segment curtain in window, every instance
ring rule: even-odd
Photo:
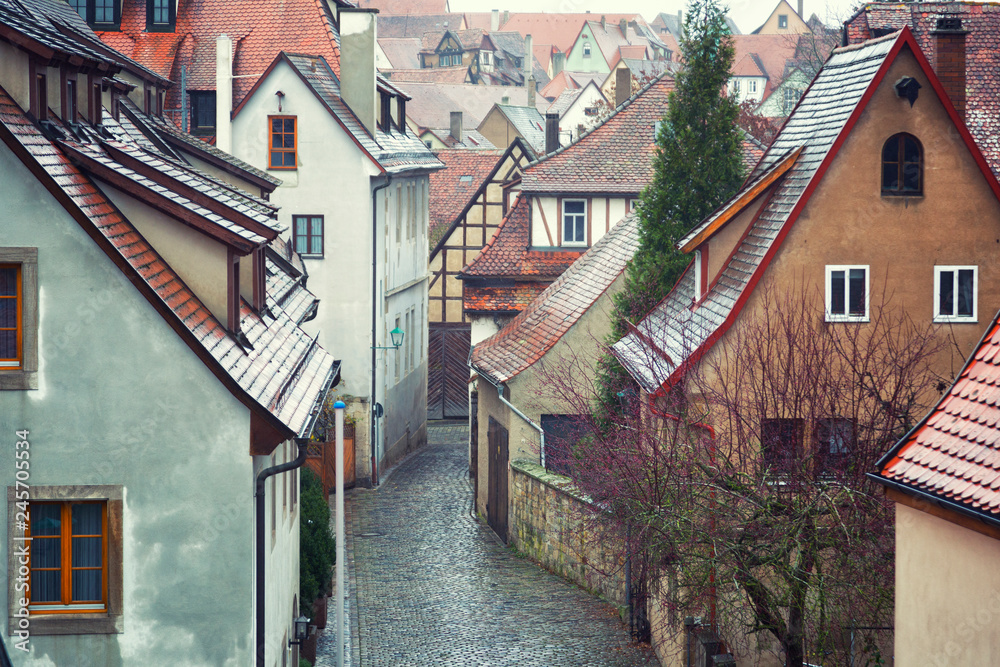
[[[61,602],[61,574],[60,570],[61,560],[61,506],[57,504],[30,504],[30,514],[32,542],[31,557],[31,602]]]
[[[309,252],[313,254],[322,254],[323,217],[312,217],[310,222],[311,226],[310,233],[310,248]]]
[[[71,509],[72,523],[72,598],[73,602],[88,601],[100,601],[102,597],[102,517],[103,505],[95,503],[73,505]]]

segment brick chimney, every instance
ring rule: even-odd
[[[500,21],[499,10],[494,8],[491,12],[490,32],[495,32],[499,31]]]
[[[459,142],[463,141],[463,111],[452,111],[450,114],[450,136]]]
[[[533,41],[531,33],[524,36],[524,47],[525,51],[523,63],[523,69],[525,82],[525,86],[527,86],[529,77],[531,77],[533,69]]]
[[[944,17],[938,19],[936,29],[932,31],[935,47],[935,67],[936,73],[959,115],[964,121],[966,109],[966,37],[969,32],[962,28],[961,17]]]
[[[547,112],[545,115],[545,148],[546,154],[551,153],[560,147],[559,134],[559,115],[555,112]]]
[[[804,0],[798,0],[797,8],[799,17],[805,22],[804,11]]]
[[[628,23],[626,19],[622,18],[619,23],[619,27],[623,38],[627,40],[628,34],[627,32],[628,28]]]
[[[376,23],[377,9],[342,8],[340,12],[341,58],[341,96],[369,132],[376,134],[377,96],[375,58],[377,38]]]
[[[627,67],[621,67],[616,70],[615,87],[615,106],[618,107],[631,97],[631,70]]]

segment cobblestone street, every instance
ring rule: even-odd
[[[650,652],[629,644],[627,633],[613,608],[513,553],[498,542],[489,530],[470,515],[471,489],[466,460],[467,426],[435,425],[429,428],[429,445],[399,465],[377,491],[357,489],[347,495],[347,534],[352,652],[351,665],[365,667],[465,665],[571,666],[618,667],[656,664]],[[321,641],[317,665],[329,665],[334,628],[331,623]]]

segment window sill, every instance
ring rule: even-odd
[[[921,199],[925,196],[921,193],[910,193],[892,192],[888,192],[882,191],[881,194],[882,197],[892,199]]]
[[[38,371],[12,370],[2,370],[0,373],[0,391],[9,390],[38,390]]]
[[[83,613],[77,614],[67,613],[65,614],[53,614],[31,615],[29,617],[31,635],[73,635],[96,634],[120,634],[124,632],[123,616],[104,613]],[[9,634],[13,635],[16,629],[17,619],[11,618],[9,622]]]
[[[868,323],[870,318],[866,315],[862,316],[835,315],[827,314],[825,320],[828,323]]]
[[[305,254],[299,253],[300,258],[305,260],[306,259],[323,259],[325,255],[321,254]]]
[[[265,169],[268,171],[294,171],[298,169],[298,166],[290,167],[283,167],[269,166]]]
[[[560,248],[586,248],[589,246],[584,242],[566,242],[564,241]]]
[[[940,316],[935,316],[932,321],[937,324],[978,324],[978,317],[962,317]]]

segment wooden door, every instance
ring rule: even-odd
[[[471,325],[459,323],[431,323],[429,327],[428,360],[428,419],[461,419],[469,417],[468,392],[468,383],[469,377],[468,358],[471,346]]]
[[[507,543],[508,493],[508,430],[490,416],[488,424],[488,438],[489,456],[487,518],[490,526],[503,542]]]

